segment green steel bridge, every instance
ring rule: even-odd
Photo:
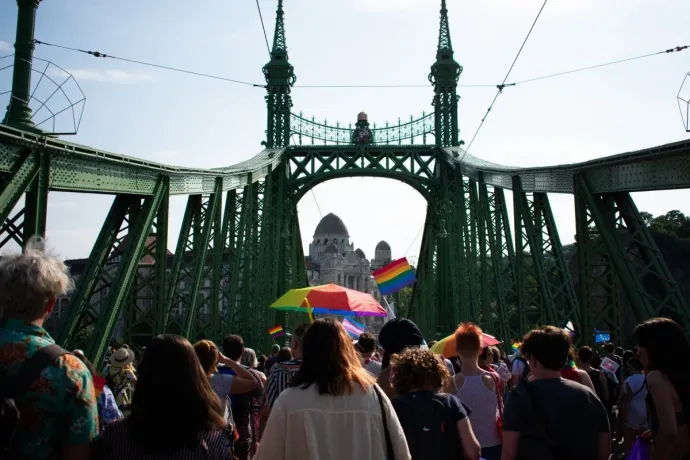
[[[118,320],[124,318],[126,342],[142,346],[154,335],[168,330],[193,339],[204,337],[216,340],[231,332],[241,333],[252,346],[268,346],[267,329],[275,324],[292,325],[304,319],[272,311],[266,307],[286,290],[308,284],[296,205],[303,195],[323,181],[352,176],[371,176],[397,179],[416,189],[429,203],[409,315],[430,338],[450,332],[459,321],[472,320],[509,341],[536,324],[564,324],[571,319],[581,331],[605,330],[620,338],[623,333],[622,302],[626,302],[637,321],[660,315],[675,318],[690,332],[690,311],[630,193],[690,187],[690,140],[624,153],[582,163],[528,168],[498,165],[467,154],[459,140],[457,83],[463,68],[454,60],[446,4],[442,1],[437,54],[429,75],[434,110],[418,119],[370,128],[364,115],[353,126],[327,125],[291,112],[291,88],[297,79],[287,53],[283,5],[279,2],[270,62],[265,65],[267,116],[265,150],[247,161],[219,169],[193,169],[164,165],[71,143],[43,132],[33,124],[29,105],[37,0],[18,0],[18,22],[11,102],[0,130],[0,247],[12,241],[21,245],[34,235],[51,235],[45,224],[49,191],[109,194],[114,198],[56,337],[60,345],[72,347],[80,329],[94,329],[84,352],[96,363],[102,360]],[[576,269],[566,260],[549,200],[550,193],[573,194],[577,232]],[[169,198],[173,195],[186,195],[187,203],[174,255],[169,264],[168,241]],[[174,316],[170,311],[182,304],[187,314]],[[577,335],[584,344],[593,341],[592,333]],[[208,296],[199,295],[203,285],[211,290]],[[506,199],[505,190],[513,191],[511,204]],[[512,206],[514,226],[507,211]]]

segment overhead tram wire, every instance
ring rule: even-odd
[[[141,65],[212,79],[259,88],[266,88],[266,84],[260,84],[184,69],[110,55],[96,51],[91,51],[35,40],[35,44],[43,45],[86,54],[99,58],[108,58]],[[690,45],[684,45],[656,52],[594,65],[509,83],[495,84],[474,84],[458,85],[458,87],[473,88],[498,88],[500,92],[505,88],[556,77],[622,63],[685,50],[690,48]],[[382,89],[391,88],[430,88],[429,84],[384,84],[380,85],[295,85],[294,88],[315,89],[337,89],[378,88]]]
[[[82,53],[88,54],[95,57],[102,58],[107,58],[161,69],[183,73],[191,75],[214,79],[248,86],[265,88],[265,84],[258,84],[199,72],[161,65],[148,62],[119,57],[95,51],[91,51],[60,45],[34,40],[34,43]]]
[[[421,233],[425,226],[425,223],[423,223],[416,235],[408,247],[405,253],[404,253],[406,257],[407,255],[408,253],[409,255],[410,250],[419,237]]]
[[[609,62],[604,63],[561,72],[514,82],[512,85],[518,85],[566,75],[613,65],[632,61],[655,56],[665,54],[682,51],[690,48],[690,45],[686,45],[682,46],[678,46],[657,52],[642,55]]]
[[[469,144],[465,150],[465,154],[469,151],[473,143],[484,124],[498,98],[502,93],[508,79],[529,38],[545,7],[548,1],[549,0],[544,0],[544,1],[530,28],[507,73],[501,84],[497,88],[497,92],[492,102],[482,120],[479,126],[475,132]],[[509,86],[515,86],[513,84]]]
[[[319,205],[318,201],[314,192],[313,187],[310,191],[312,195],[321,219],[323,219],[323,215]]]
[[[271,51],[264,22],[260,6],[258,0],[256,0],[256,4],[260,19],[261,25],[262,27],[266,45],[269,56],[270,58],[271,52]]]

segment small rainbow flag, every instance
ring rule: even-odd
[[[372,273],[375,280],[378,285],[381,295],[388,295],[396,292],[407,286],[414,284],[416,280],[415,272],[409,264],[406,258],[401,258]]]
[[[516,341],[514,342],[513,342],[511,346],[511,350],[514,352],[517,352],[519,349],[520,343]]]
[[[274,340],[279,337],[284,336],[286,335],[281,325],[277,325],[272,328],[269,329],[268,332]]]

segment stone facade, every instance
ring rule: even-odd
[[[380,301],[380,294],[371,272],[391,262],[391,249],[389,244],[383,240],[376,245],[374,258],[370,261],[362,249],[356,249],[350,238],[347,228],[342,220],[334,214],[330,213],[321,219],[315,230],[312,241],[309,246],[309,254],[306,258],[310,285],[314,286],[331,283],[362,292],[368,293]],[[373,328],[378,324],[377,319],[358,318]]]

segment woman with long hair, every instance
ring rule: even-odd
[[[645,369],[648,394],[647,401],[650,426],[654,440],[652,459],[675,460],[683,460],[690,459],[690,346],[686,334],[676,322],[666,318],[655,318],[641,323],[635,328],[634,335],[637,342],[639,358]]]
[[[76,349],[72,353],[83,362],[91,374],[94,382],[94,387],[96,394],[99,419],[99,427],[101,431],[107,426],[124,418],[123,414],[118,407],[115,397],[111,389],[105,384],[105,380],[96,370],[92,363],[87,359],[82,350]]]
[[[249,371],[234,361],[223,355],[218,349],[215,343],[209,340],[202,340],[195,343],[193,347],[196,353],[200,363],[213,389],[224,407],[224,412],[227,422],[234,427],[234,423],[230,396],[232,392],[233,383],[240,379],[256,384],[252,376]],[[230,375],[222,374],[218,372],[218,364],[220,363],[229,367],[236,375]]]
[[[107,427],[102,438],[99,458],[107,460],[136,460],[149,456],[153,457],[164,456],[169,460],[186,460],[192,458],[203,458],[213,460],[232,460],[231,444],[232,434],[227,431],[224,408],[203,371],[192,345],[184,338],[174,335],[159,335],[150,342],[140,365],[136,391],[133,397],[131,414],[128,418]]]
[[[388,398],[375,383],[373,377],[361,366],[359,358],[346,331],[340,323],[332,319],[318,319],[309,326],[303,338],[302,349],[302,365],[292,381],[289,388],[282,392],[274,404],[264,432],[256,459],[271,460],[275,459],[288,460],[318,459],[341,460],[410,460],[410,454],[401,426]]]

